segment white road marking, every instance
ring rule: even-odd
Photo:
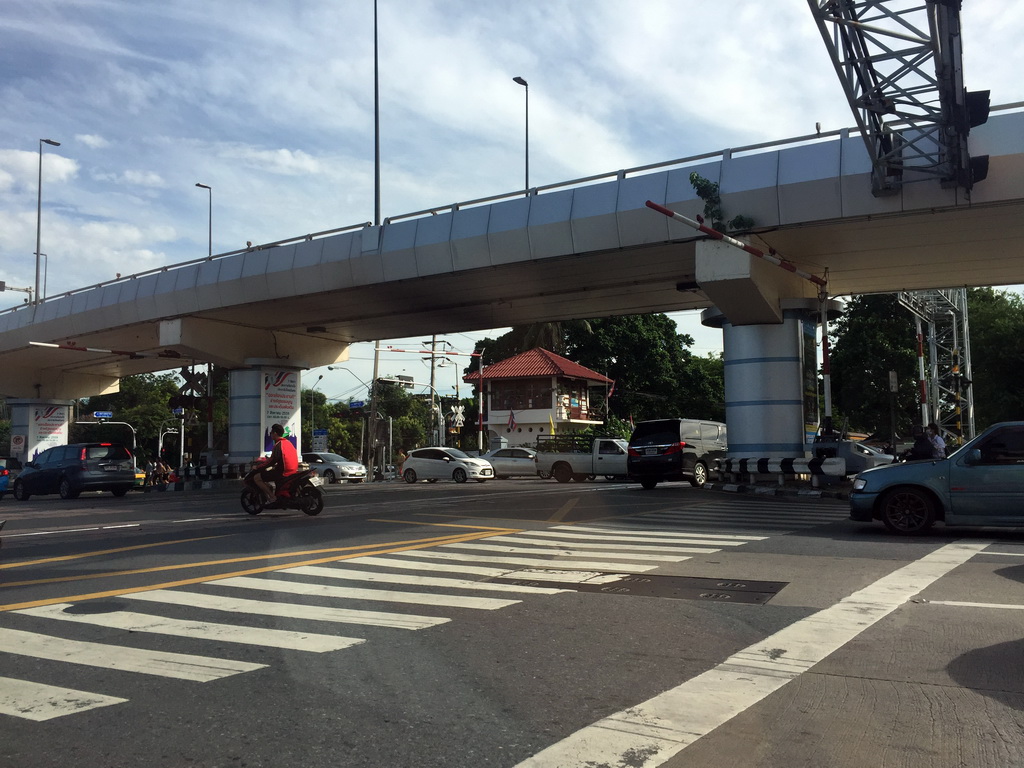
[[[251,627],[177,619],[126,611],[116,611],[94,614],[77,614],[64,612],[73,605],[65,603],[14,611],[14,613],[44,618],[102,626],[133,632],[141,632],[295,650],[318,653],[340,650],[362,643],[364,639],[266,628]]]
[[[601,570],[624,570],[634,573],[642,573],[656,569],[658,565],[648,565],[615,563],[603,561],[559,561],[548,558],[533,558],[500,556],[472,553],[452,553],[429,550],[418,550],[414,552],[395,552],[390,557],[411,558],[422,558],[461,562],[465,561],[490,563],[504,565],[516,565],[535,566],[545,568],[556,568],[560,566]],[[552,553],[544,552],[542,554],[549,555]],[[685,560],[690,558],[680,558]]]
[[[216,585],[335,598],[374,601],[396,602],[464,608],[490,610],[500,609],[521,602],[517,600],[396,591],[389,590],[361,589],[314,584],[303,582],[251,577],[233,577],[216,581]]]
[[[670,531],[648,530],[645,525],[642,530],[634,526],[628,528],[616,523],[610,523],[603,527],[581,526],[574,525],[556,526],[553,530],[596,532],[640,539],[645,537],[674,538],[681,536],[699,540],[711,539],[736,540],[744,542],[753,541],[761,541],[769,538],[764,536],[753,536],[734,534],[712,534],[674,530]]]
[[[127,702],[125,699],[4,677],[0,677],[0,714],[40,722],[97,708]]]
[[[486,576],[500,576],[508,571],[504,568],[496,568],[481,566],[459,565],[447,563],[421,562],[390,557],[374,556],[367,556],[351,560],[356,563],[376,566],[410,570],[420,570],[457,573],[465,573]]]
[[[193,655],[154,651],[53,637],[33,632],[0,628],[0,651],[29,657],[193,681],[205,682],[262,668],[266,665]]]
[[[334,607],[272,602],[176,590],[153,590],[145,592],[121,595],[119,599],[126,599],[179,605],[226,612],[273,616],[306,620],[355,624],[412,630],[418,630],[450,622],[448,618],[338,608]]]
[[[923,603],[929,605],[940,605],[962,607],[986,608],[1010,610],[1024,610],[1024,605],[1014,604],[998,604],[971,602],[949,601],[932,601],[930,600]],[[991,554],[986,551],[985,555]]]
[[[644,768],[656,768],[688,746],[790,682],[892,612],[947,573],[971,559],[994,542],[961,540],[947,545],[899,569],[821,611],[795,623],[735,654],[714,668],[640,704],[600,720],[518,764],[515,768],[584,768],[602,765],[635,765]],[[642,763],[636,761],[636,755],[644,755]]]
[[[490,545],[473,542],[442,544],[439,549],[455,548],[460,549],[478,549],[487,551],[514,554],[547,555],[559,557],[590,556],[601,556],[612,560],[621,559],[669,562],[677,562],[687,558],[668,555],[659,555],[636,552],[631,547],[629,552],[623,552],[621,547],[610,547],[620,552],[605,552],[609,545],[599,545],[600,551],[581,551],[589,548],[576,545],[569,546],[558,542],[528,542],[536,547],[519,547]],[[705,554],[720,551],[716,549],[677,548],[669,551],[675,551]],[[558,547],[559,551],[544,550],[543,546]],[[492,541],[500,537],[491,537],[485,541]]]
[[[621,552],[627,548],[624,544],[619,542],[607,544],[588,541],[550,541],[542,538],[543,534],[518,534],[511,536],[502,535],[489,537],[485,541],[513,542],[535,546],[596,550],[616,550]],[[710,547],[698,547],[639,545],[628,544],[629,552],[650,553],[664,552],[669,553],[681,552],[690,553],[701,553],[716,552],[720,550]],[[728,546],[735,546],[738,542],[729,542]]]
[[[615,542],[614,546],[621,549],[625,545],[633,549],[634,542],[654,542],[664,544],[684,544],[709,546],[739,546],[749,542],[743,540],[708,538],[700,538],[681,536],[674,537],[669,539],[643,536],[622,536],[613,531],[605,531],[601,533],[581,533],[557,531],[531,531],[525,536],[524,540],[536,537],[548,537],[560,539],[571,539],[574,543],[580,540],[592,542]],[[639,551],[677,551],[678,547],[657,547],[653,548],[640,546],[635,548]],[[491,537],[499,539],[512,537]]]
[[[325,567],[321,566],[298,566],[281,572],[336,579],[347,579],[374,582],[406,584],[416,586],[427,586],[460,589],[471,589],[487,591],[515,592],[539,594],[554,594],[566,591],[562,589],[520,586],[476,581],[461,579],[363,571],[340,566]]]

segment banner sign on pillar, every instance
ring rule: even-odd
[[[68,422],[68,407],[63,405],[39,405],[33,407],[29,427],[28,444],[32,453],[33,459],[41,452],[51,447],[63,445],[68,442],[69,427]]]
[[[297,371],[268,369],[264,371],[264,390],[263,394],[264,406],[264,452],[270,452],[273,448],[273,442],[270,436],[270,427],[277,422],[285,426],[285,435],[298,449],[299,415],[299,377]]]
[[[805,443],[813,443],[820,423],[818,384],[818,367],[816,337],[817,331],[817,323],[806,319],[801,322],[802,336],[802,367],[805,437]]]

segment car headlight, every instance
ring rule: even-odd
[[[864,489],[867,484],[867,480],[858,476],[854,479],[853,484],[853,491],[860,491]]]

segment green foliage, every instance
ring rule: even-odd
[[[726,223],[721,201],[719,184],[706,179],[696,172],[691,172],[689,180],[696,193],[705,203],[703,215],[709,226],[723,233],[748,230],[753,228],[755,221],[748,217],[739,214]]]
[[[1024,418],[1024,389],[1021,385],[1021,375],[1024,370],[1024,301],[1019,294],[985,288],[977,288],[968,291],[968,315],[970,332],[975,420],[978,431],[996,422]]]

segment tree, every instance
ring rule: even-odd
[[[889,433],[890,410],[889,371],[896,371],[900,391],[896,395],[896,430],[899,435],[907,435],[912,425],[920,421],[917,388],[912,384],[917,380],[916,359],[916,330],[911,312],[899,304],[896,294],[857,295],[849,302],[843,315],[830,329],[831,351],[831,381],[834,410],[840,415],[836,426],[841,426],[844,418],[850,430]]]
[[[996,422],[1021,419],[1024,412],[1024,389],[1021,385],[1021,373],[1024,369],[1024,301],[1019,294],[985,288],[979,288],[968,291],[968,310],[976,426],[979,431]]]

